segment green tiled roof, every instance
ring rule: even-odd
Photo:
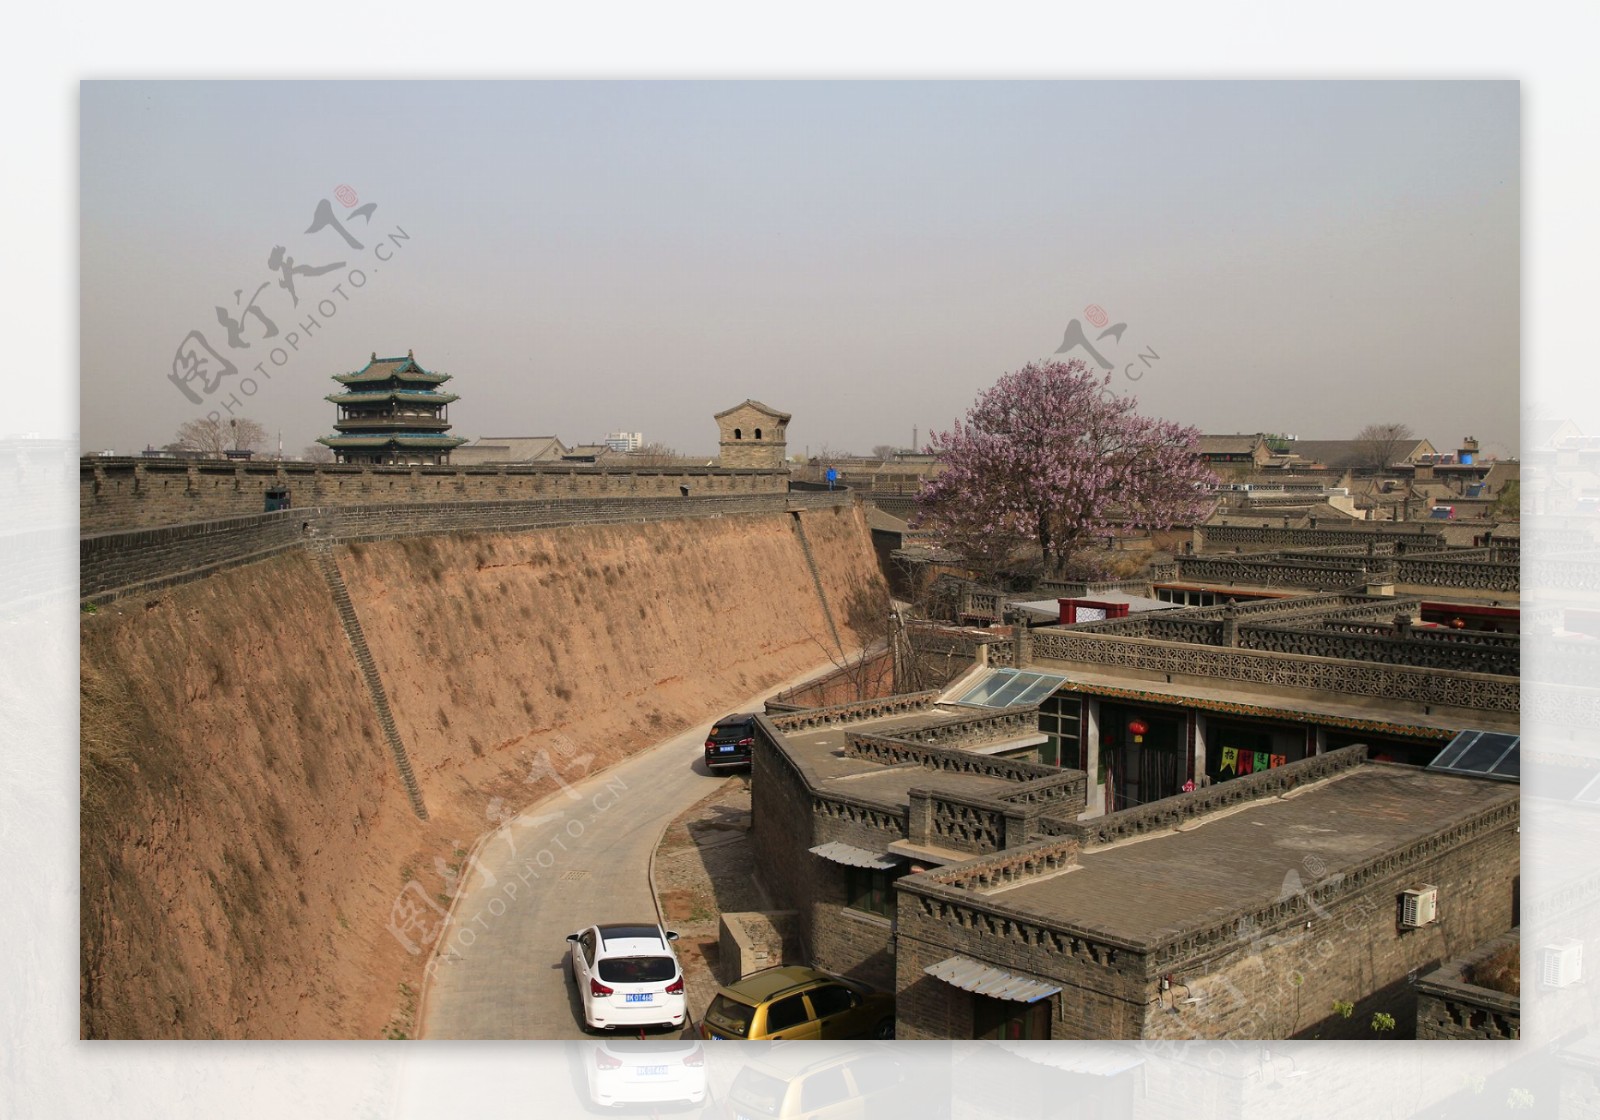
[[[377,433],[341,435],[321,437],[315,441],[331,448],[358,449],[372,449],[391,444],[398,447],[420,447],[446,449],[453,448],[468,442],[465,438],[448,436],[435,433],[411,432],[379,432]]]
[[[437,384],[450,379],[450,375],[428,371],[416,363],[413,356],[409,354],[402,357],[380,358],[375,355],[360,371],[333,376],[335,380],[343,384],[386,381],[391,379],[426,382]]]
[[[447,404],[459,399],[457,394],[429,389],[396,389],[351,390],[327,395],[324,399],[337,404],[346,404],[384,401],[388,399],[400,399],[413,400],[423,403]]]

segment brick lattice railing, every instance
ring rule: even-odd
[[[1374,664],[1325,657],[1275,653],[1249,649],[1198,646],[1059,629],[1043,629],[1034,633],[1034,653],[1037,661],[1118,666],[1139,671],[1254,683],[1283,688],[1298,688],[1349,695],[1374,696],[1430,705],[1448,705],[1494,712],[1517,712],[1520,704],[1519,680],[1508,676],[1401,665]]]
[[[1260,799],[1277,797],[1301,785],[1320,781],[1365,763],[1368,747],[1359,744],[1176,795],[1086,821],[1041,818],[1040,829],[1047,834],[1077,837],[1085,849],[1156,831],[1166,831],[1217,811]]]

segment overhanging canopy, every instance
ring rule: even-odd
[[[1016,975],[963,956],[957,955],[925,968],[924,972],[963,990],[990,997],[1027,1003],[1032,1003],[1059,992],[1060,986]]]
[[[840,842],[831,842],[808,849],[811,853],[832,862],[848,866],[880,870],[892,870],[901,862],[893,857],[859,848]]]

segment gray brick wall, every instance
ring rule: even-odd
[[[847,873],[844,867],[812,854],[808,849],[835,840],[878,852],[904,835],[901,827],[874,827],[865,821],[813,812],[813,800],[801,770],[774,746],[770,727],[764,719],[759,723],[758,742],[752,765],[752,840],[761,882],[775,906],[797,911],[803,953],[814,966],[888,990],[894,984],[891,920],[846,908]],[[845,804],[847,808],[868,810],[871,803]],[[876,810],[888,814],[894,807],[884,805]]]
[[[1383,872],[1313,907],[1297,897],[1272,921],[1244,910],[1214,923],[1228,934],[1185,955],[1159,943],[1123,943],[1085,931],[1057,930],[1006,907],[1004,894],[985,897],[927,881],[903,880],[897,904],[897,958],[898,1038],[970,1037],[942,1032],[970,1024],[972,996],[924,974],[924,967],[958,954],[1063,986],[1052,1000],[1052,1037],[1070,1039],[1115,1038],[1282,1038],[1339,1028],[1332,1011],[1335,1000],[1356,1003],[1387,989],[1395,1001],[1362,1010],[1389,1010],[1407,1027],[1410,1021],[1408,978],[1510,928],[1518,858],[1515,808],[1488,810],[1480,830],[1456,842],[1439,839],[1420,846],[1429,854],[1408,860],[1386,856]],[[1401,890],[1423,882],[1439,886],[1440,918],[1435,924],[1416,930],[1398,928],[1397,907]],[[1164,996],[1159,987],[1162,975],[1172,975],[1173,988]],[[1307,876],[1306,889],[1321,886]]]
[[[673,468],[616,470],[596,465],[559,464],[510,466],[375,467],[299,463],[157,460],[87,457],[80,461],[80,531],[96,533],[254,515],[264,512],[267,490],[287,489],[292,506],[322,508],[395,504],[416,505],[585,498],[679,497],[686,486],[690,496],[782,493],[788,488],[786,469]]]

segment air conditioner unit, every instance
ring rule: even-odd
[[[1548,988],[1563,988],[1578,982],[1581,977],[1581,961],[1583,944],[1581,940],[1571,939],[1544,946],[1542,950],[1542,984]]]
[[[1408,928],[1416,928],[1433,923],[1437,918],[1437,887],[1430,885],[1404,891],[1401,896],[1401,926]]]

